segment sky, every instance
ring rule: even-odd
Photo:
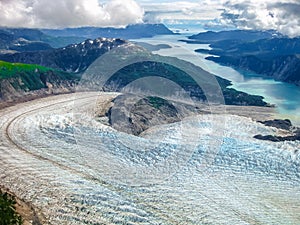
[[[0,16],[1,26],[20,27],[56,28],[86,26],[114,26],[118,27],[143,22],[165,22],[166,20],[170,23],[180,23],[180,20],[193,20],[206,21],[206,26],[214,26],[235,27],[241,29],[257,29],[259,30],[272,29],[293,37],[300,35],[300,0],[188,0],[176,0],[172,1],[168,0],[0,0],[0,8],[1,12]]]

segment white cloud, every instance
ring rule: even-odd
[[[0,20],[2,26],[27,27],[65,27],[88,26],[123,26],[129,24],[139,23],[142,22],[144,13],[143,9],[133,0],[111,0],[104,4],[100,4],[97,0],[0,0],[0,11],[1,9]]]
[[[292,37],[300,35],[300,2],[297,0],[289,0],[281,1],[271,0],[257,1],[253,0],[243,1],[234,0],[230,0],[224,4],[224,12],[220,18],[228,24],[234,25],[239,28],[244,29],[260,29],[264,30],[271,29],[276,30],[284,34],[288,35]]]
[[[273,29],[291,36],[296,36],[300,35],[300,0],[174,0],[69,0],[0,0],[0,20],[2,26],[44,27],[59,27],[94,26],[123,26],[144,21],[157,22],[162,22],[166,19],[170,21],[183,20],[212,20],[206,25],[213,26],[235,27],[243,29]]]
[[[215,0],[193,1],[166,1],[166,0],[158,2],[159,1],[147,1],[143,0],[145,1],[140,1],[146,12],[146,16],[145,20],[154,21],[162,21],[166,19],[169,20],[175,19],[180,20],[184,19],[185,20],[206,20],[213,19],[220,16],[221,12],[219,7],[220,5],[220,0]]]
[[[152,21],[163,21],[164,19],[173,20],[173,21],[182,19],[199,20],[212,20],[206,24],[210,26],[236,27],[242,29],[258,29],[262,30],[269,29],[273,29],[292,37],[300,35],[300,0],[192,0],[188,1],[182,0],[173,1],[165,0],[139,0],[139,2],[145,9],[146,13],[145,20]]]
[[[138,23],[143,22],[143,18],[144,12],[141,8],[135,1],[131,0],[125,0],[127,1],[121,0],[114,0],[109,2],[104,6],[104,10],[108,13],[109,17],[109,21],[110,20],[112,24],[118,24],[122,23],[125,24]]]

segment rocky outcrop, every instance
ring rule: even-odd
[[[274,127],[282,130],[287,131],[286,135],[282,136],[276,135],[255,135],[254,138],[261,140],[265,140],[274,142],[291,141],[300,141],[300,128],[297,128],[292,125],[291,121],[287,119],[283,120],[279,119],[274,119],[276,120],[258,121],[261,123],[265,125],[265,126]]]
[[[119,96],[112,101],[113,105],[109,109],[106,114],[108,117],[110,126],[119,131],[124,132],[135,135],[138,135],[149,128],[158,125],[167,124],[180,121],[182,118],[199,113],[199,109],[190,105],[184,104],[179,102],[171,101],[166,100],[158,97],[146,97],[142,98],[136,95],[126,94]]]
[[[261,140],[263,140],[275,142],[292,141],[300,141],[300,132],[298,132],[293,135],[287,136],[282,136],[266,135],[255,135],[254,138]]]
[[[273,120],[261,121],[257,121],[259,122],[265,125],[265,126],[274,127],[280,129],[287,130],[291,130],[293,126],[290,120],[288,119],[283,119],[285,120],[279,119],[275,119]]]
[[[273,113],[272,109],[265,107],[223,106],[212,106],[205,103],[181,101],[181,100],[173,98],[164,98],[151,96],[147,96],[135,94],[122,94],[117,97],[100,109],[97,110],[98,120],[110,126],[119,131],[135,135],[139,135],[150,128],[159,125],[168,124],[178,122],[187,117],[202,114],[218,113],[222,114],[226,111],[231,114],[249,117],[256,119],[259,118],[270,118]],[[258,113],[257,117],[253,114]],[[104,107],[106,111],[102,111]],[[281,123],[285,124],[284,121]]]

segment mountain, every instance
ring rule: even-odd
[[[13,35],[3,30],[0,30],[0,49],[9,49],[9,47],[13,41],[14,39]]]
[[[267,106],[267,103],[263,101],[263,97],[252,95],[229,88],[231,82],[220,77],[216,77],[218,82],[218,87],[214,84],[210,84],[210,80],[209,77],[213,75],[203,70],[199,67],[195,67],[194,65],[184,61],[179,61],[170,58],[172,64],[162,63],[160,57],[161,56],[153,56],[153,61],[145,61],[129,65],[119,70],[107,81],[106,90],[113,91],[120,91],[129,84],[134,81],[145,77],[152,76],[161,77],[180,85],[184,89],[186,93],[189,93],[190,97],[198,101],[207,101],[207,95],[193,78],[188,74],[182,70],[171,65],[179,65],[182,63],[184,67],[190,67],[193,71],[197,71],[199,77],[204,85],[215,90],[221,87],[222,95],[224,96],[225,104],[230,105],[242,105],[263,106]]]
[[[115,71],[114,73],[101,90],[112,91],[120,91],[130,83],[141,78],[152,76],[162,77],[178,84],[193,98],[199,101],[206,101],[207,97],[203,90],[199,86],[196,81],[185,72],[179,69],[183,67],[196,73],[202,83],[206,85],[206,88],[221,88],[226,104],[239,105],[245,105],[266,106],[267,104],[261,96],[250,95],[230,88],[231,82],[227,80],[217,77],[218,85],[214,87],[215,84],[211,84],[209,78],[215,76],[190,63],[171,57],[165,57],[153,54],[141,47],[120,39],[115,39],[99,38],[94,40],[89,39],[81,43],[69,45],[63,48],[46,50],[44,51],[20,52],[11,54],[4,54],[0,55],[0,59],[12,63],[21,63],[38,65],[47,67],[54,71],[64,71],[70,73],[70,76],[77,76],[83,73],[94,61],[105,53],[113,49],[123,52],[119,55],[115,53],[110,56],[116,58],[116,60],[123,60],[124,57],[137,57],[140,62],[130,64],[122,67],[119,71]],[[91,83],[97,88],[102,85],[97,85],[97,81],[103,78],[94,78]],[[37,89],[44,87],[42,83],[36,82],[40,84]],[[33,90],[29,85],[26,90]],[[115,68],[107,64],[111,70]],[[178,68],[173,66],[171,65],[178,65]],[[212,95],[218,94],[213,92]]]
[[[0,50],[6,50],[21,51],[19,52],[26,51],[34,51],[52,49],[52,47],[47,43],[42,40],[47,37],[41,32],[37,30],[33,29],[13,28],[3,28],[5,29],[0,29]]]
[[[250,42],[249,39],[232,39],[227,31],[227,36],[223,36],[218,42],[213,35],[210,46],[211,50],[205,49],[199,49],[195,51],[211,55],[213,55],[206,58],[207,59],[225,65],[234,67],[238,69],[249,70],[262,75],[271,77],[276,80],[292,83],[300,86],[300,38],[291,38],[276,36],[269,36],[269,38],[253,40],[253,36]],[[253,31],[253,35],[258,33]],[[222,39],[226,37],[227,39]]]
[[[128,43],[125,41],[120,39],[116,39],[98,38],[99,39],[91,40],[89,39],[77,44],[72,44],[62,48],[45,50],[46,51],[39,51],[23,52],[4,54],[0,55],[0,60],[9,62],[14,63],[14,62],[30,64],[36,64],[57,69],[60,69],[64,71],[79,73],[84,71],[93,61],[111,49],[116,47]]]
[[[11,28],[3,27],[1,28],[0,29],[0,33],[8,34],[9,35],[15,39],[22,38],[31,41],[43,41],[43,40],[46,36],[43,32],[37,29],[25,28]]]
[[[219,97],[223,95],[226,104],[233,105],[244,105],[267,106],[267,103],[263,101],[263,97],[252,95],[229,88],[231,82],[225,79],[213,75],[189,62],[178,59],[174,57],[167,57],[154,54],[141,47],[132,44],[115,49],[113,54],[109,54],[109,62],[97,61],[96,65],[101,64],[105,71],[112,71],[112,74],[104,85],[101,83],[103,74],[98,72],[99,65],[93,73],[93,66],[89,68],[88,77],[83,77],[82,81],[86,82],[86,85],[94,90],[100,90],[122,92],[129,86],[139,92],[145,93],[146,90],[160,90],[164,92],[163,96],[168,92],[172,92],[173,88],[165,81],[167,80],[179,85],[182,89],[172,94],[176,96],[176,99],[181,97],[182,91],[188,94],[191,98],[201,102],[210,99],[215,99],[212,101],[219,101],[215,104],[224,104]],[[154,82],[148,82],[142,83],[138,82],[138,85],[133,87],[136,81],[142,81],[150,77],[156,77],[158,80]],[[107,65],[111,60],[116,65],[123,65],[119,70]],[[92,81],[92,85],[90,87],[90,81]],[[159,85],[165,85],[161,88]],[[167,86],[168,88],[163,88]]]
[[[42,29],[41,31],[46,34],[51,36],[58,37],[82,37],[86,38],[93,39],[100,37],[113,38],[132,39],[136,39],[156,36],[157,35],[168,35],[175,34],[164,25],[162,24],[136,24],[134,25],[129,25],[124,28],[114,28],[110,27],[106,28],[94,27],[67,28],[63,29]]]
[[[59,37],[61,36],[56,37],[48,35],[41,31],[37,29],[23,28],[0,28],[0,51],[5,52],[5,51],[9,52],[10,50],[14,52],[33,51],[45,50],[55,48],[59,48],[64,47],[71,44],[81,42],[86,40],[88,38],[77,36],[73,36],[71,37],[67,36]]]
[[[263,39],[267,39],[275,37],[282,37],[284,36],[272,30],[268,31],[264,31],[244,30],[232,30],[230,31],[221,31],[217,32],[211,31],[204,32],[188,37],[190,39],[194,41],[195,40],[201,43],[212,43],[224,40],[236,40],[245,42],[249,41],[253,41]]]
[[[70,91],[74,86],[77,82],[79,78],[78,76],[61,71],[50,68],[44,67],[39,65],[27,64],[15,63],[11,63],[0,61],[0,101],[10,101],[23,98],[34,91],[41,91],[37,95],[44,94],[46,92],[50,93],[59,91],[57,90],[62,88],[62,92]],[[40,90],[44,89],[44,92]]]
[[[53,48],[60,48],[75,43],[84,41],[87,39],[95,39],[100,37],[128,39],[136,39],[148,37],[152,37],[156,35],[169,35],[174,33],[162,24],[137,24],[135,25],[129,25],[124,28],[111,28],[89,27],[70,28],[60,29],[41,29],[19,28],[14,28],[0,27],[0,50],[11,50],[20,52],[27,51],[45,50]]]
[[[262,39],[254,41],[242,41],[227,39],[229,40],[224,40],[212,43],[210,46],[213,50],[196,50],[214,55],[227,56],[234,56],[238,57],[243,56],[250,56],[248,55],[256,56],[262,59],[266,59],[275,58],[278,56],[291,55],[300,54],[300,38],[271,38],[269,39]]]
[[[237,57],[225,56],[215,57],[211,56],[206,59],[219,63],[223,65],[232,66],[236,68],[249,70],[262,75],[271,77],[277,80],[295,84],[300,86],[300,57],[297,55],[291,55],[279,56],[264,60],[256,56],[247,56]]]
[[[10,50],[22,52],[23,51],[28,51],[45,50],[47,49],[63,47],[70,44],[83,41],[87,38],[77,37],[55,37],[44,34],[43,32],[37,29],[23,28],[10,28],[2,27],[0,30],[0,50]]]

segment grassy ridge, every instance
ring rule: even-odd
[[[33,64],[12,63],[0,61],[0,81],[7,80],[13,86],[15,90],[20,90],[29,91],[41,89],[47,87],[46,83],[59,84],[63,82],[71,82],[75,81],[79,79],[79,77],[73,74],[58,70]]]
[[[53,70],[53,69],[37,65],[33,64],[12,63],[11,63],[3,61],[0,61],[0,79],[4,79],[16,76],[21,73],[34,73],[41,72],[41,73]]]
[[[40,73],[41,74],[42,74],[46,73],[52,69],[36,65],[27,64],[15,63],[10,63],[2,61],[0,61],[0,81],[2,80],[9,79],[9,83],[13,86],[15,90],[25,90],[23,91],[37,90],[43,88],[45,88],[45,84],[41,79]]]

